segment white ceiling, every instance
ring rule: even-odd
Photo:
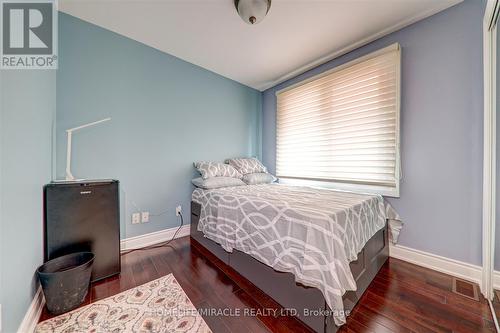
[[[252,26],[243,22],[236,12],[232,0],[59,0],[59,7],[61,11],[133,39],[251,87],[263,90],[312,67],[391,32],[445,9],[463,0],[273,0],[268,16],[258,25]]]

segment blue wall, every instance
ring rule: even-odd
[[[389,199],[406,223],[400,238],[401,245],[474,264],[481,265],[482,171],[482,136],[483,92],[482,59],[482,21],[484,9],[484,1],[469,0],[445,11],[398,31],[263,92],[262,138],[263,142],[263,162],[273,171],[275,164],[276,91],[287,86],[396,42],[402,46],[401,152],[403,177],[399,199]]]
[[[194,160],[221,160],[233,156],[260,154],[260,130],[261,96],[260,92],[132,40],[65,14],[59,16],[59,69],[57,73],[57,177],[64,178],[66,146],[65,129],[111,116],[113,120],[74,134],[73,174],[78,178],[115,178],[121,180],[122,218],[122,238],[135,236],[177,226],[179,222],[174,214],[176,205],[181,204],[187,218],[192,188],[190,180],[197,175],[192,166]],[[168,211],[160,216],[152,216],[148,224],[131,225],[131,214],[135,211],[134,204],[140,209],[155,214]]]
[[[0,260],[1,264],[0,279],[0,302],[2,306],[2,320],[3,332],[15,332],[26,312],[36,290],[35,270],[42,262],[42,186],[51,180],[52,164],[52,129],[55,113],[56,71],[30,70],[10,71],[0,71],[0,185]]]

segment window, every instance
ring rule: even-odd
[[[399,114],[400,70],[400,48],[397,43],[388,47],[277,92],[277,141],[276,174],[282,179],[296,179],[329,182],[336,188],[375,192],[392,196],[399,196]]]

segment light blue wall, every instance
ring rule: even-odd
[[[339,58],[322,65],[286,82],[265,91],[263,97],[263,161],[273,171],[275,166],[276,91],[289,85],[396,42],[402,46],[401,149],[403,177],[399,199],[389,199],[406,223],[400,238],[401,245],[474,264],[481,264],[482,150],[483,80],[482,71],[482,20],[485,2],[476,0],[466,0],[465,2],[378,40]]]
[[[74,133],[73,175],[82,178],[115,178],[121,181],[122,217],[122,238],[135,236],[176,226],[179,222],[175,216],[175,205],[182,204],[185,218],[189,222],[189,206],[192,189],[190,180],[197,175],[192,166],[193,160],[221,160],[233,156],[260,154],[260,133],[261,94],[257,91],[132,40],[65,14],[59,14],[59,48],[60,60],[57,80],[57,177],[64,178],[66,140],[65,129],[110,116],[112,121]],[[134,210],[133,201],[140,209],[156,214],[167,211],[163,216],[152,216],[148,224],[131,225],[131,214]]]
[[[0,233],[0,302],[2,306],[2,318],[3,332],[15,332],[26,312],[36,289],[34,270],[42,263],[43,254],[42,249],[42,187],[51,180],[52,156],[52,125],[55,113],[55,82],[56,76],[54,71],[32,70],[16,71],[0,71],[1,92],[0,123],[0,222],[1,226]]]

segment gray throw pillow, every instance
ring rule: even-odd
[[[235,158],[226,160],[227,163],[232,166],[239,171],[242,175],[253,173],[264,173],[268,172],[266,168],[257,158],[254,157],[250,158]]]
[[[251,185],[262,184],[266,184],[273,183],[276,179],[274,176],[268,173],[253,173],[249,174],[246,174],[243,176],[243,180],[246,184]]]
[[[247,185],[240,179],[229,177],[214,177],[206,179],[200,177],[192,180],[193,185],[200,188],[207,189],[212,189],[228,187]]]
[[[203,179],[207,179],[213,177],[231,177],[240,179],[242,178],[242,174],[236,170],[233,166],[227,164],[216,162],[208,162],[202,161],[194,163],[195,168],[199,171]]]

